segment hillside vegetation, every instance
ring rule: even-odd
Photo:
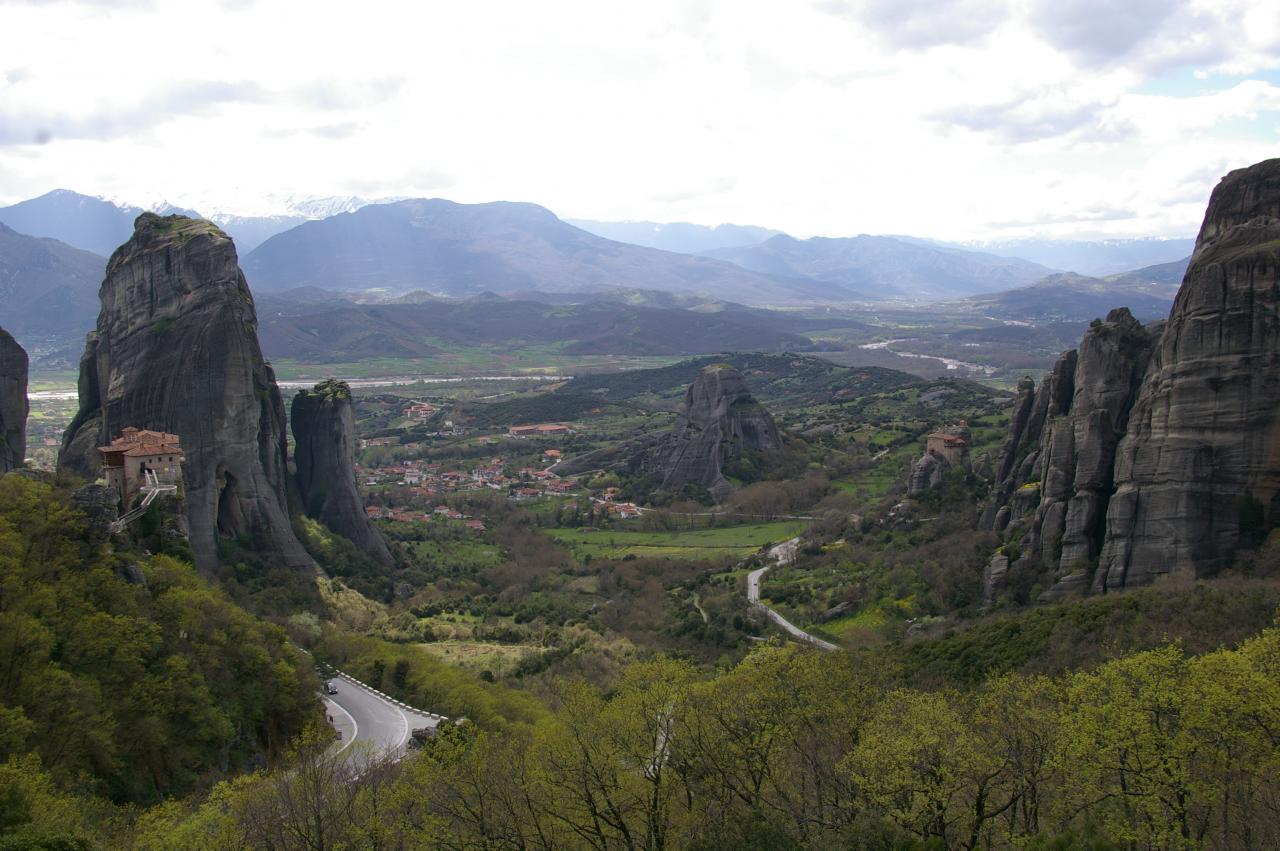
[[[730,671],[710,676],[686,662],[661,658],[628,666],[607,693],[580,682],[562,682],[551,695],[555,713],[538,724],[489,733],[468,727],[446,730],[410,760],[371,772],[341,793],[305,796],[313,814],[303,821],[288,804],[298,796],[268,776],[222,786],[201,807],[166,809],[148,824],[143,848],[362,847],[375,836],[379,847],[810,849],[1055,848],[1270,848],[1280,841],[1280,780],[1275,737],[1280,729],[1280,630],[1272,629],[1236,648],[1191,657],[1175,645],[1126,656],[1092,670],[1053,677],[1009,674],[967,691],[896,688],[874,667],[792,646],[763,646]],[[302,757],[307,773],[326,771],[323,756]],[[310,839],[271,841],[294,828]]]
[[[152,803],[193,792],[226,775],[274,761],[319,708],[313,696],[314,674],[283,632],[244,613],[185,564],[170,557],[111,551],[95,539],[82,514],[67,507],[65,496],[48,485],[11,474],[0,479],[0,759],[9,759],[7,770],[24,778],[15,785],[0,783],[0,808],[24,808],[28,789],[51,783],[78,794],[100,796],[116,803]],[[0,815],[0,828],[12,826],[13,812]]]

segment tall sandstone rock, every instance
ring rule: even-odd
[[[0,475],[23,465],[26,446],[26,422],[29,411],[27,392],[28,374],[28,357],[25,351],[8,332],[0,327]]]
[[[216,566],[218,537],[246,540],[263,557],[298,569],[315,570],[314,564],[294,535],[288,518],[285,410],[272,370],[263,360],[257,337],[255,307],[231,239],[209,222],[178,216],[162,217],[146,212],[136,219],[134,235],[111,256],[100,292],[101,311],[81,361],[78,413],[65,434],[59,467],[90,478],[97,475],[99,463],[95,450],[128,425],[178,434],[186,456],[183,469],[190,540],[198,567],[208,570]]]
[[[1144,583],[1165,572],[1209,572],[1228,562],[1240,539],[1239,505],[1249,496],[1269,508],[1274,523],[1275,500],[1280,490],[1280,158],[1229,173],[1214,190],[1184,281],[1130,417],[1130,427],[1120,445],[1115,468],[1116,490],[1108,508],[1105,541],[1093,587],[1096,592]]]
[[[722,500],[731,488],[723,473],[725,464],[749,453],[781,449],[782,442],[773,419],[765,408],[753,397],[741,372],[725,363],[704,368],[688,389],[677,420],[657,459],[664,489],[677,491],[689,484],[706,488],[716,500]]]
[[[671,431],[661,436],[647,436],[569,459],[555,468],[560,475],[574,475],[597,469],[611,470],[647,479],[655,490],[678,492],[690,487],[705,489],[717,501],[723,500],[732,488],[724,475],[725,466],[747,455],[781,449],[783,444],[771,415],[753,396],[742,373],[728,364],[714,364],[704,368],[688,388]]]
[[[299,391],[292,400],[290,423],[295,442],[296,482],[304,511],[353,543],[381,564],[390,565],[393,559],[381,534],[368,520],[356,480],[354,415],[350,389],[344,381],[328,380],[318,384],[311,390]]]
[[[1187,274],[1168,321],[1143,327],[1122,307],[1088,329],[1078,350],[1066,352],[1038,389],[1027,379],[1020,388],[992,495],[980,519],[983,528],[1023,533],[1020,555],[1049,569],[1056,583],[1044,596],[1050,600],[1072,592],[1099,592],[1148,583],[1161,573],[1210,573],[1230,559],[1240,539],[1239,505],[1250,497],[1273,510],[1280,483],[1280,159],[1230,173],[1214,191]]]

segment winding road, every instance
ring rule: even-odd
[[[407,748],[412,730],[424,727],[436,727],[445,719],[441,716],[421,712],[377,692],[344,674],[333,678],[338,690],[336,694],[323,695],[329,720],[341,737],[337,753],[345,752],[354,745],[359,745],[353,753],[357,753],[356,759],[370,759],[384,755],[401,756]]]
[[[775,545],[767,551],[767,555],[773,562],[750,572],[747,578],[747,595],[749,603],[763,612],[772,621],[794,637],[825,651],[834,651],[840,648],[833,644],[808,633],[793,624],[778,613],[760,601],[760,582],[763,575],[775,565],[790,563],[794,559],[800,540],[796,537]]]

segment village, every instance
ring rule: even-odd
[[[402,522],[461,521],[476,532],[486,529],[483,520],[471,517],[444,502],[445,496],[486,491],[501,493],[514,502],[563,500],[575,510],[586,500],[602,515],[623,520],[640,517],[642,510],[633,503],[620,500],[618,487],[589,488],[576,479],[559,477],[553,470],[563,457],[563,450],[539,440],[525,452],[476,458],[439,461],[410,457],[368,464],[368,453],[361,453],[366,463],[357,463],[356,474],[366,499],[368,517]],[[577,430],[569,423],[540,423],[508,426],[504,433],[471,435],[467,444],[478,448],[497,444],[502,436],[510,441],[562,437],[575,434]],[[391,446],[408,453],[430,456],[429,445],[415,441],[401,443],[398,436],[361,439],[360,450]],[[420,422],[436,415],[440,409],[427,402],[412,402],[403,409],[407,419]],[[425,433],[425,438],[468,438],[469,430],[446,420],[439,423],[439,430]]]

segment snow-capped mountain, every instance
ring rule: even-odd
[[[240,254],[245,255],[270,237],[303,223],[357,210],[372,203],[383,203],[403,199],[393,198],[372,200],[354,196],[266,196],[247,202],[238,197],[226,204],[218,195],[163,197],[90,196],[59,188],[39,197],[0,209],[0,220],[20,233],[59,239],[73,246],[107,256],[132,233],[133,220],[144,210],[164,215],[177,214],[207,218],[222,227],[236,242]]]

